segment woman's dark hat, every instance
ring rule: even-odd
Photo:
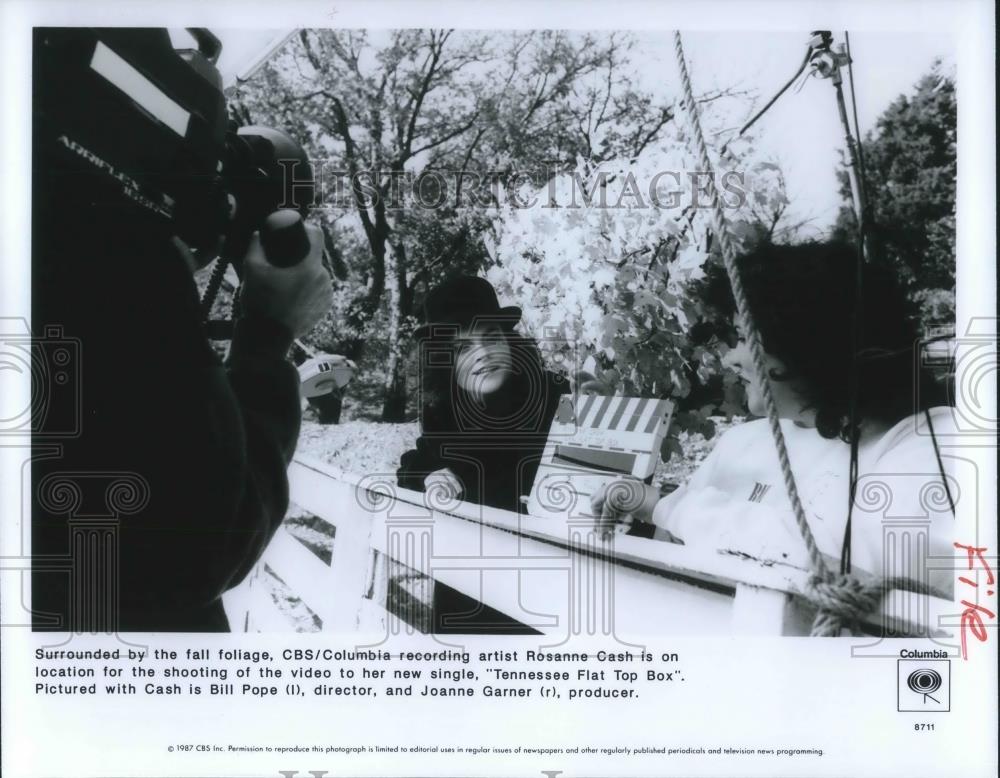
[[[460,276],[444,282],[429,292],[424,303],[424,315],[425,323],[416,330],[415,337],[419,339],[430,337],[448,337],[456,334],[458,330],[470,328],[477,320],[485,322],[502,322],[511,327],[520,320],[522,312],[518,306],[500,307],[495,289],[486,279],[472,276]]]

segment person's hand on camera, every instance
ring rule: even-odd
[[[433,491],[438,496],[444,499],[456,499],[460,497],[463,491],[461,483],[456,475],[449,468],[443,468],[429,474],[424,481],[425,492],[429,493]]]
[[[597,525],[605,539],[614,534],[622,534],[628,532],[635,522],[650,522],[656,504],[659,498],[659,492],[655,488],[636,479],[622,479],[611,481],[601,486],[591,497],[591,513],[597,520]]]
[[[269,262],[261,243],[259,232],[253,235],[243,265],[243,279],[241,295],[241,305],[245,315],[261,315],[279,322],[289,329],[294,337],[299,337],[309,332],[329,310],[332,304],[332,288],[329,274],[322,264],[324,243],[321,230],[317,227],[305,225],[310,247],[308,255],[298,263],[290,267],[277,267]]]

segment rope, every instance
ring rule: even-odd
[[[806,597],[819,608],[812,630],[812,636],[837,636],[845,623],[856,623],[861,615],[873,613],[885,595],[894,590],[906,591],[922,595],[938,594],[929,587],[911,579],[899,577],[876,579],[863,582],[851,575],[839,575],[826,580],[813,576],[807,584]]]
[[[748,345],[758,379],[787,494],[792,507],[798,529],[807,549],[812,573],[806,596],[820,608],[812,628],[812,636],[838,636],[845,622],[856,621],[859,615],[870,612],[875,608],[886,583],[863,584],[848,576],[832,576],[822,556],[808,522],[799,496],[769,382],[759,334],[754,325],[743,285],[735,260],[735,255],[714,177],[712,164],[702,130],[679,31],[674,31],[675,51],[683,87],[687,112],[701,168],[707,174],[714,230],[718,238],[725,268],[732,288],[737,307],[737,315],[747,337]]]

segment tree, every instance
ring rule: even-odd
[[[682,430],[714,434],[709,414],[741,411],[741,390],[734,380],[726,381],[721,359],[734,335],[730,309],[713,303],[710,287],[723,280],[712,236],[705,182],[682,134],[676,131],[633,159],[614,159],[597,166],[581,159],[577,169],[557,176],[537,191],[523,192],[500,210],[489,247],[493,263],[486,275],[506,299],[515,300],[524,310],[524,326],[538,339],[549,364],[572,374],[586,362],[593,363],[598,380],[623,395],[672,398],[680,408],[663,453],[665,458],[677,449],[676,436]],[[730,226],[738,244],[773,232],[787,206],[780,169],[754,154],[750,141],[717,173],[730,214]],[[698,388],[714,380],[718,397],[709,402]],[[727,171],[748,170],[744,179],[728,177]]]
[[[900,95],[880,116],[874,129],[866,135],[863,145],[865,183],[872,220],[872,236],[877,260],[892,263],[912,297],[921,305],[926,324],[954,318],[955,251],[956,133],[956,98],[954,76],[938,61],[931,71],[917,82],[912,95]],[[855,240],[857,225],[850,199],[850,188],[846,168],[838,171],[841,192],[846,204],[841,208],[834,230],[836,236]]]
[[[365,251],[341,251],[346,267],[341,291],[353,290],[336,327],[345,334],[338,349],[357,362],[371,339],[381,337],[386,343],[383,421],[400,421],[405,411],[405,386],[401,370],[408,331],[421,291],[450,273],[479,269],[486,257],[479,238],[485,226],[482,208],[495,205],[496,182],[512,178],[541,182],[557,171],[573,166],[580,155],[600,159],[626,152],[637,154],[656,140],[672,114],[636,89],[626,66],[629,37],[544,31],[481,34],[438,30],[400,30],[383,33],[323,30],[302,32],[248,84],[241,86],[239,96],[258,121],[284,127],[301,139],[326,172],[348,186],[332,194],[327,180],[326,197],[338,196],[357,222],[344,228],[358,228]],[[432,208],[397,200],[399,182],[432,199]],[[341,241],[328,204],[321,214],[334,244]]]

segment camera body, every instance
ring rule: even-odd
[[[176,235],[192,248],[214,252],[224,237],[223,255],[242,257],[250,236],[268,214],[279,208],[292,208],[305,215],[315,196],[309,159],[301,147],[281,132],[263,127],[238,127],[228,119],[221,75],[215,67],[222,45],[208,30],[190,29],[199,49],[174,49],[167,29],[37,28],[34,43],[34,107],[35,147],[43,170],[60,193],[99,224],[137,224],[162,236]]]

